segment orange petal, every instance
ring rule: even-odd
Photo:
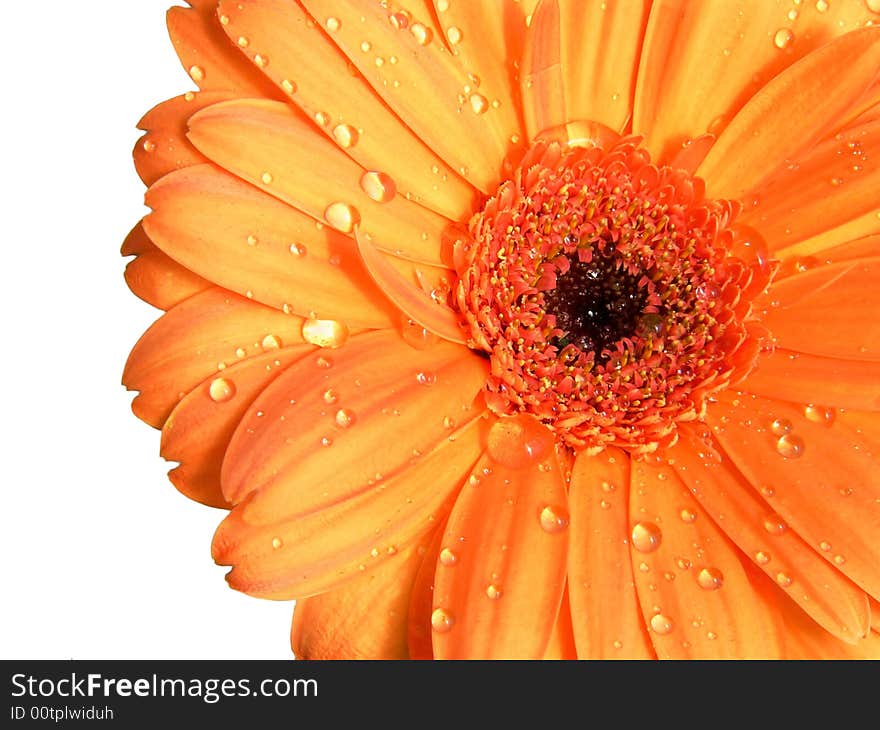
[[[505,122],[507,115],[494,106],[457,63],[438,37],[429,40],[411,30],[418,24],[428,27],[432,19],[415,11],[405,24],[392,22],[393,10],[378,3],[365,4],[360,0],[303,0],[303,4],[317,22],[324,24],[329,17],[338,20],[337,28],[329,35],[393,111],[432,149],[462,176],[483,192],[489,192],[497,185],[499,174],[509,143]]]
[[[440,265],[441,241],[445,230],[450,227],[448,220],[395,194],[393,181],[372,176],[339,149],[293,113],[289,105],[265,100],[239,100],[217,104],[198,113],[190,119],[189,138],[199,150],[216,163],[267,192],[341,231],[351,233],[356,225],[376,236],[403,257]]]
[[[578,659],[573,630],[572,619],[567,588],[563,593],[563,597],[560,605],[559,612],[542,659],[549,660],[573,660]]]
[[[271,82],[243,58],[227,37],[216,14],[216,3],[200,2],[196,8],[171,7],[167,14],[167,26],[173,45],[183,67],[202,91],[229,91],[241,96],[249,96],[277,98],[280,94]]]
[[[223,468],[223,490],[230,502],[239,503],[248,493],[257,492],[246,511],[248,521],[261,524],[317,511],[348,498],[391,476],[405,472],[413,459],[447,441],[455,424],[468,422],[481,414],[483,407],[473,404],[486,376],[486,361],[465,348],[443,343],[421,351],[408,346],[397,332],[379,331],[356,336],[336,351],[324,350],[290,368],[258,397],[233,438]]]
[[[190,498],[211,506],[227,508],[231,506],[223,496],[220,486],[220,469],[226,449],[239,422],[257,395],[285,368],[315,349],[307,344],[267,351],[225,368],[188,393],[174,409],[163,426],[161,448],[161,454],[166,460],[180,462],[179,466],[169,472],[169,478],[177,489]]]
[[[629,531],[628,509],[630,477],[630,457],[625,452],[612,448],[597,456],[581,455],[575,461],[571,476],[569,503],[571,514],[571,533],[568,562],[568,579],[574,635],[580,659],[642,659],[655,658],[638,602],[627,542]]]
[[[555,624],[564,588],[568,537],[566,497],[563,478],[556,461],[549,433],[541,462],[532,458],[514,468],[491,458],[493,441],[499,421],[490,434],[490,450],[478,463],[470,480],[459,495],[449,519],[435,577],[434,604],[431,621],[434,631],[433,646],[436,659],[537,659],[543,656]]]
[[[283,516],[297,510],[297,504],[288,505],[285,511],[278,514],[259,514],[259,522],[254,521],[250,504],[261,495],[254,492],[234,509],[218,528],[211,551],[217,563],[234,566],[226,578],[232,587],[260,597],[280,599],[308,597],[337,587],[393,558],[398,552],[420,540],[449,512],[455,492],[478,457],[484,435],[472,423],[453,434],[454,441],[446,440],[399,472],[378,482],[373,477],[359,489],[328,503],[325,508],[292,518]],[[311,491],[321,490],[322,482],[310,483]],[[350,460],[342,456],[342,465]]]
[[[122,248],[122,255],[133,255],[137,257],[127,264],[124,275],[127,284],[134,294],[151,305],[166,311],[192,295],[211,287],[211,283],[176,262],[156,247],[143,230],[143,226],[140,221],[132,230],[126,238]]]
[[[527,118],[531,119],[529,132],[532,137],[544,129],[577,120],[597,121],[616,131],[622,131],[631,119],[638,58],[650,6],[649,2],[586,3],[581,0],[545,0],[537,9],[530,25],[528,50],[523,67],[523,95]]]
[[[758,659],[779,658],[782,652],[779,634],[772,619],[761,604],[742,565],[742,555],[702,508],[668,465],[654,465],[642,460],[633,460],[630,499],[630,530],[633,567],[640,601],[658,657],[662,659]]]
[[[773,300],[770,306],[763,314],[762,323],[772,332],[775,342],[783,348],[815,355],[842,359],[875,361],[880,359],[880,320],[876,315],[880,305],[880,256],[876,257],[821,266],[781,280],[772,285],[768,297]]]
[[[851,644],[866,632],[869,619],[864,592],[823,559],[792,530],[771,533],[763,526],[773,511],[752,486],[737,472],[730,459],[718,452],[707,428],[680,424],[681,441],[664,453],[681,479],[714,521],[722,526],[728,537],[818,623],[828,631]]]
[[[707,196],[737,199],[754,190],[785,161],[796,158],[818,140],[861,96],[873,80],[880,62],[880,28],[865,28],[845,35],[814,51],[775,77],[740,110],[721,134],[696,173],[706,180]]]
[[[132,409],[137,416],[154,427],[161,427],[177,403],[190,391],[219,369],[249,355],[260,354],[266,350],[302,342],[302,319],[255,303],[223,289],[213,288],[199,293],[178,304],[155,322],[136,343],[129,356],[123,375],[123,382],[128,389],[141,391],[133,400]]]
[[[687,0],[661,0],[653,3],[640,62],[635,100],[633,132],[646,135],[646,143],[655,159],[668,161],[684,141],[706,133],[719,134],[743,106],[765,84],[807,54],[837,36],[861,27],[870,14],[861,2],[830,2],[820,11],[814,3],[796,7],[794,20],[789,9],[778,3],[762,2],[752,4],[691,2]]]
[[[188,118],[197,111],[218,102],[235,98],[231,92],[190,92],[163,102],[153,108],[139,121],[138,128],[146,132],[137,142],[132,153],[136,169],[143,182],[148,186],[169,172],[182,168],[207,162],[206,158],[193,147],[186,137]]]
[[[181,264],[228,289],[280,310],[314,318],[340,320],[353,327],[385,328],[399,322],[399,313],[374,284],[362,265],[353,240],[326,227],[317,228],[312,218],[212,165],[198,165],[168,175],[151,187],[145,201],[155,211],[144,220],[145,228],[157,245]]]
[[[821,144],[787,168],[777,172],[767,186],[756,193],[757,206],[747,208],[742,221],[760,230],[776,257],[820,255],[828,248],[880,232],[877,191],[880,185],[880,121],[840,133]]]
[[[736,386],[750,393],[800,403],[818,403],[829,407],[880,410],[880,363],[874,362],[834,359],[779,349],[758,359],[758,368]]]
[[[250,42],[242,50],[250,57],[263,59],[261,70],[333,140],[364,169],[384,172],[396,181],[399,193],[451,219],[467,219],[473,207],[474,190],[407,128],[382,101],[359,73],[353,72],[347,58],[318,28],[301,6],[288,0],[260,0],[243,4],[234,0],[222,0],[218,10],[226,19],[224,30],[232,40],[245,36]],[[393,140],[394,154],[389,154],[389,140]]]
[[[297,660],[401,660],[409,658],[407,643],[407,618],[411,587],[422,558],[417,545],[403,550],[378,566],[368,574],[358,576],[344,586],[316,596],[297,601],[294,612],[291,634],[291,645]]]
[[[529,3],[440,2],[435,0],[434,5],[448,45],[462,69],[473,79],[479,79],[478,92],[491,101],[493,110],[499,117],[499,123],[511,141],[516,138],[522,139],[524,130],[521,118],[521,105],[516,63],[520,60],[527,27],[526,14],[530,12]]]
[[[433,660],[431,619],[433,599],[435,571],[445,532],[445,522],[433,529],[413,585],[409,609],[408,643],[410,658],[414,660]]]
[[[359,251],[364,265],[376,284],[395,305],[411,319],[430,331],[451,342],[465,344],[465,337],[456,312],[447,305],[436,301],[424,290],[407,280],[371,242],[369,235],[357,231],[356,236]]]
[[[867,592],[880,597],[880,548],[876,536],[880,530],[880,464],[856,431],[834,420],[834,411],[815,406],[806,407],[750,396],[731,397],[723,393],[709,411],[708,420],[720,444],[747,480],[760,489],[766,500],[778,516],[770,519],[772,530],[783,529],[785,523],[834,566]]]

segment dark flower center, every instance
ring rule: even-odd
[[[587,263],[574,259],[567,273],[557,277],[556,288],[544,294],[545,312],[556,316],[556,326],[564,332],[557,342],[557,346],[561,349],[571,344],[586,352],[594,352],[596,361],[608,360],[607,349],[620,339],[635,335],[647,298],[646,290],[639,284],[642,275],[635,275],[624,270],[619,260],[610,256],[600,256]]]

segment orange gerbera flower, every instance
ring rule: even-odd
[[[741,2],[525,0],[195,0],[167,15],[179,59],[200,89],[162,103],[145,116],[134,157],[152,210],[125,241],[128,283],[137,295],[166,311],[133,348],[124,376],[136,415],[162,431],[162,456],[179,464],[169,476],[184,495],[231,510],[216,532],[212,551],[232,587],[260,597],[297,600],[291,637],[295,655],[308,658],[507,658],[880,657],[880,417],[880,78],[880,4],[875,0]]]

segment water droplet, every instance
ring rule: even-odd
[[[329,32],[335,32],[339,30],[341,26],[341,22],[338,18],[334,17],[328,17],[325,22],[325,26]]]
[[[288,79],[283,79],[281,82],[281,86],[284,92],[289,95],[296,93],[297,87],[295,83]]]
[[[147,139],[143,142],[142,146],[145,151],[149,153],[154,152],[157,148],[157,144],[151,140]]]
[[[307,248],[305,245],[298,243],[292,243],[289,247],[290,253],[297,257],[303,257],[307,255]]]
[[[776,449],[779,454],[786,458],[796,458],[802,455],[805,447],[803,439],[793,434],[787,434],[779,438],[776,444]]]
[[[788,587],[792,584],[793,580],[790,576],[783,572],[779,572],[776,576],[776,581],[779,586],[784,588]]]
[[[240,36],[237,40],[237,45],[241,48],[247,48],[249,45],[249,40],[248,38],[244,36]]]
[[[829,3],[825,0],[817,0],[816,4],[816,8],[818,12],[823,13],[827,11],[829,7]]]
[[[342,408],[336,412],[334,420],[337,426],[341,428],[348,428],[353,425],[356,419],[355,413],[350,409]]]
[[[502,589],[498,586],[494,584],[490,584],[486,590],[486,594],[489,599],[493,600],[497,600],[501,598],[502,594]]]
[[[773,514],[764,519],[764,527],[767,532],[774,535],[780,535],[785,532],[787,528],[786,524],[779,515]]]
[[[765,565],[770,562],[771,558],[768,552],[762,551],[758,551],[755,555],[755,560],[758,564]]]
[[[552,534],[561,532],[567,528],[569,520],[567,512],[563,509],[556,507],[546,506],[541,512],[539,518],[541,527],[547,532]]]
[[[419,350],[425,350],[439,342],[439,338],[434,334],[413,320],[405,319],[402,326],[402,335],[404,340],[413,348]]]
[[[363,53],[366,53],[370,51],[372,47],[370,42],[368,41],[364,41],[360,44],[360,48]]]
[[[354,227],[360,220],[358,212],[353,206],[343,202],[333,202],[324,210],[324,218],[332,227],[342,232],[350,233]]]
[[[448,548],[443,548],[439,555],[439,560],[442,566],[450,567],[456,564],[458,559],[456,554]]]
[[[339,145],[345,148],[351,148],[357,143],[359,136],[357,129],[350,125],[346,124],[340,124],[333,128],[333,137]]]
[[[425,46],[431,42],[433,34],[432,30],[421,23],[415,23],[410,27],[410,31],[419,45]]]
[[[833,409],[813,404],[808,404],[804,410],[804,414],[807,419],[812,422],[825,424],[830,426],[835,421],[835,413]]]
[[[771,424],[770,428],[773,433],[778,436],[782,436],[791,432],[792,428],[792,423],[786,419],[775,419]]]
[[[439,13],[446,12],[449,8],[449,0],[436,0],[436,8]]]
[[[692,563],[689,559],[682,557],[676,558],[676,564],[679,568],[683,570],[687,570],[691,568]]]
[[[842,566],[846,561],[845,557],[842,555],[838,554],[833,557],[833,562],[838,566]]]
[[[268,185],[272,184],[273,180],[273,175],[269,172],[264,172],[261,176],[261,180],[263,184]]]
[[[673,629],[674,625],[672,620],[668,617],[659,613],[652,616],[650,621],[651,629],[656,633],[660,635],[665,635],[670,633]]]
[[[829,542],[825,541],[823,541],[819,543],[819,545],[820,549],[827,552],[831,550],[832,546]]]
[[[329,405],[335,404],[338,400],[339,396],[336,390],[332,388],[328,388],[323,394],[322,398],[324,402]]]
[[[268,65],[269,61],[268,57],[262,54],[255,54],[253,58],[254,64],[259,68],[264,68]]]
[[[360,180],[360,186],[369,198],[377,202],[385,203],[393,199],[396,194],[396,185],[393,179],[385,173],[374,171],[367,171],[362,176]]]
[[[441,633],[450,631],[454,625],[454,618],[451,613],[448,612],[441,608],[437,608],[432,612],[431,619],[431,623],[433,630]]]
[[[244,348],[240,347],[235,350],[235,354],[238,358],[242,358],[246,356],[246,351]]]
[[[722,573],[719,569],[712,567],[706,567],[701,570],[697,577],[697,581],[700,587],[706,590],[714,590],[718,589],[722,586],[724,578]]]
[[[275,335],[269,334],[264,337],[261,342],[262,348],[266,350],[277,349],[281,347],[281,342],[279,338]]]
[[[460,29],[454,26],[451,27],[446,30],[447,39],[451,45],[456,45],[460,43],[462,39],[462,33]]]
[[[549,430],[534,418],[524,415],[499,418],[491,427],[488,436],[487,450],[490,457],[499,464],[515,469],[519,469],[541,461],[552,447],[553,438]]]
[[[281,538],[277,537],[274,537],[271,542],[272,548],[276,550],[281,548],[283,546],[283,542]]]
[[[480,94],[475,93],[470,95],[469,100],[472,111],[476,114],[482,114],[486,112],[489,106],[487,98]]]
[[[794,34],[789,28],[783,28],[778,30],[774,36],[774,45],[780,49],[784,49],[790,46],[794,39]]]
[[[345,324],[336,320],[326,320],[310,318],[304,321],[302,327],[302,336],[306,342],[321,347],[337,348],[344,344],[348,338],[349,332]]]
[[[317,124],[323,127],[329,124],[331,120],[330,116],[326,112],[322,111],[319,111],[314,114],[314,118]]]
[[[684,522],[689,523],[693,523],[697,517],[696,513],[688,509],[682,509],[680,513],[680,517]]]
[[[880,0],[866,0],[866,5],[869,11],[875,13],[880,14]]]
[[[234,384],[226,378],[218,377],[211,381],[209,388],[209,397],[215,402],[224,402],[228,401],[234,397],[236,390]]]
[[[659,548],[662,540],[662,534],[660,528],[653,523],[647,522],[639,522],[634,525],[631,535],[633,547],[637,550],[644,553],[652,552]]]
[[[189,68],[189,74],[192,79],[197,83],[203,81],[205,77],[205,72],[203,68],[197,65],[194,65]]]
[[[408,28],[411,17],[407,11],[400,11],[389,14],[389,22],[398,30],[404,29]]]
[[[316,366],[322,369],[330,369],[333,364],[332,359],[322,356],[318,356],[315,360]]]

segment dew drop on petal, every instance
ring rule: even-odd
[[[835,413],[833,409],[813,404],[808,404],[804,410],[804,415],[806,419],[814,423],[820,423],[831,426],[835,419]]]
[[[340,124],[335,127],[334,128],[332,133],[334,138],[339,145],[345,148],[351,148],[357,143],[359,136],[357,129],[347,124]]]
[[[765,518],[763,525],[765,530],[769,533],[775,535],[780,535],[785,532],[787,528],[786,524],[779,515],[773,514]]]
[[[278,537],[274,537],[271,542],[272,548],[276,550],[280,549],[283,545],[283,543],[282,539]]]
[[[446,32],[447,38],[451,45],[455,45],[459,44],[462,40],[462,31],[457,27],[453,26],[448,28]]]
[[[770,562],[771,558],[770,554],[764,551],[759,551],[754,555],[755,560],[758,564],[765,565]]]
[[[418,44],[424,46],[429,44],[432,39],[433,33],[431,29],[421,23],[415,23],[410,26],[410,31]]]
[[[336,425],[341,428],[349,428],[355,423],[356,417],[354,411],[346,408],[342,408],[337,411],[334,418]]]
[[[337,201],[329,205],[324,212],[324,217],[328,224],[340,231],[349,234],[360,220],[358,211],[352,206],[346,203]]]
[[[788,433],[779,438],[776,444],[776,450],[782,456],[789,459],[801,456],[805,447],[803,439],[796,435]]]
[[[651,617],[650,624],[653,631],[657,634],[662,635],[669,634],[673,629],[674,625],[672,619],[660,613],[658,613]]]
[[[481,94],[474,93],[470,95],[469,100],[472,111],[476,114],[482,114],[486,112],[489,106],[488,100]]]
[[[874,13],[880,14],[880,0],[865,0],[868,10]]]
[[[789,587],[793,581],[791,577],[787,574],[783,572],[779,572],[776,576],[776,581],[778,585],[784,588]]]
[[[456,564],[458,559],[456,554],[448,548],[443,548],[439,555],[439,561],[442,566],[450,567]]]
[[[209,386],[209,395],[212,401],[220,403],[228,401],[234,397],[236,390],[234,384],[226,378],[219,377],[212,380]]]
[[[776,47],[782,50],[790,46],[794,39],[794,33],[789,28],[782,28],[775,33],[773,41]]]
[[[154,152],[157,148],[157,144],[151,140],[145,139],[142,145],[144,150],[149,153]]]
[[[205,72],[202,66],[194,65],[189,68],[189,74],[192,79],[197,83],[203,81],[205,77]]]
[[[706,567],[701,570],[697,577],[698,586],[706,590],[715,590],[721,587],[724,579],[722,573],[719,569],[712,567]]]
[[[279,338],[275,335],[269,334],[264,337],[261,342],[262,348],[266,350],[275,349],[279,349],[281,346],[281,342]]]
[[[302,327],[302,336],[306,342],[321,347],[336,348],[341,346],[348,339],[349,331],[345,324],[336,320],[326,320],[310,318],[304,321]]]
[[[688,523],[692,523],[697,519],[697,514],[691,510],[687,509],[682,509],[680,513],[680,517],[684,522]]]
[[[786,419],[780,419],[776,418],[771,424],[770,429],[772,433],[778,436],[782,436],[791,432],[792,428],[792,423]]]
[[[545,506],[542,510],[539,516],[540,525],[544,531],[552,534],[559,533],[567,528],[569,521],[568,515],[566,511],[558,507]]]
[[[383,172],[371,171],[367,171],[362,176],[360,180],[361,189],[366,193],[369,198],[377,202],[383,203],[388,202],[394,198],[396,194],[396,185],[393,179]]]
[[[439,343],[439,337],[416,322],[409,319],[405,319],[402,326],[402,335],[407,344],[417,350],[425,350]]]
[[[338,18],[334,17],[328,17],[325,22],[325,26],[329,32],[335,32],[339,30],[341,26],[341,22]]]
[[[501,598],[502,594],[502,589],[495,584],[490,584],[486,590],[486,594],[489,599],[493,600],[497,600]]]
[[[549,430],[534,418],[524,415],[499,418],[491,427],[488,436],[487,448],[489,456],[497,463],[515,469],[519,469],[538,462],[551,450],[553,438]]]
[[[289,79],[282,79],[281,84],[282,90],[289,95],[296,93],[297,89],[297,85]]]
[[[296,257],[301,258],[307,255],[307,248],[305,245],[298,243],[292,243],[289,247],[290,253]]]
[[[653,523],[647,522],[639,522],[634,525],[631,535],[633,547],[640,552],[647,553],[652,552],[658,549],[662,540],[662,534],[660,528]]]
[[[441,633],[450,631],[455,623],[454,618],[451,613],[441,608],[437,608],[432,612],[431,619],[431,623],[433,630]]]

